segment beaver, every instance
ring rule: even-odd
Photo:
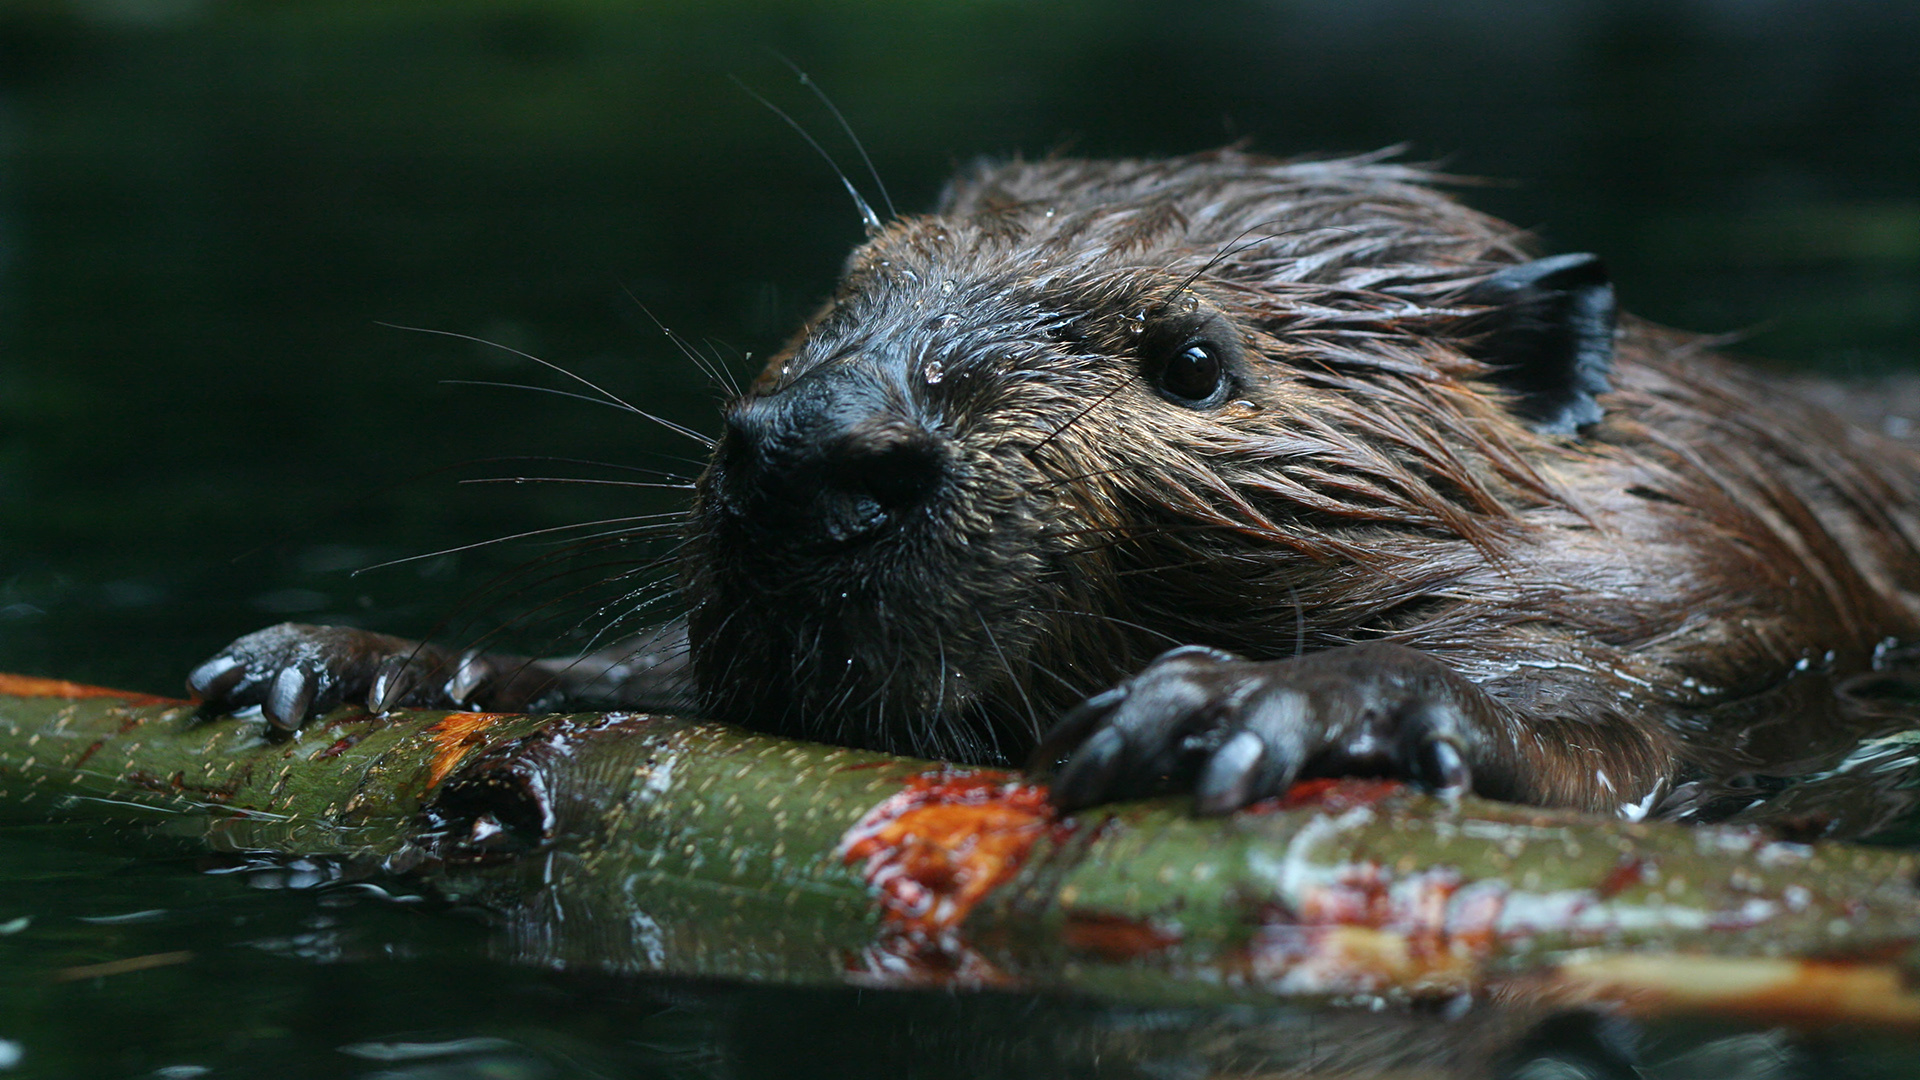
[[[663,704],[773,733],[973,764],[1033,762],[1065,809],[1167,790],[1190,791],[1200,812],[1225,813],[1322,774],[1395,776],[1443,792],[1627,814],[1680,816],[1743,778],[1793,776],[1829,766],[1847,744],[1835,688],[1883,668],[1920,623],[1920,456],[1714,356],[1709,340],[1619,315],[1605,265],[1590,253],[1535,257],[1523,232],[1445,195],[1446,178],[1384,156],[1282,161],[1232,149],[1170,159],[1009,161],[971,166],[949,184],[932,212],[872,227],[825,304],[734,402],[694,495],[679,562],[684,618],[594,656],[539,660],[446,650],[360,630],[284,625],[243,638],[192,673],[189,686],[217,710],[256,704],[282,729],[350,698],[371,708]]]

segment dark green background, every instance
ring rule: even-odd
[[[458,484],[457,479],[558,470],[484,462],[505,455],[549,455],[691,471],[693,446],[604,409],[531,393],[441,384],[450,378],[565,384],[504,352],[383,327],[388,322],[481,336],[560,363],[661,414],[711,432],[717,401],[706,379],[663,338],[639,304],[744,373],[822,296],[860,225],[832,173],[780,120],[728,80],[735,75],[797,115],[874,194],[846,141],[770,49],[807,69],[847,113],[903,211],[927,205],[952,167],[979,154],[1164,154],[1242,140],[1273,154],[1408,146],[1407,156],[1501,181],[1465,191],[1467,200],[1537,230],[1546,249],[1603,253],[1630,309],[1672,325],[1745,335],[1744,352],[1849,376],[1920,365],[1920,4],[1858,0],[1106,2],[549,2],[0,2],[0,669],[172,691],[188,668],[234,635],[290,616],[468,636],[537,608],[544,596],[481,588],[494,574],[548,550],[526,542],[349,576],[368,564],[556,524],[675,508],[670,494],[599,487]],[[313,980],[324,969],[372,1030],[399,1030],[423,988],[493,982],[554,1040],[624,1061],[589,990],[487,965],[447,926],[207,894],[204,879],[147,864],[47,875],[42,848],[14,839],[0,896],[44,916],[9,956],[41,1036],[0,1031],[83,1075],[140,1075],[168,1061],[211,1061],[221,1075],[351,1072]],[[411,968],[244,965],[230,987],[163,975],[50,991],[44,971],[184,940],[211,957],[242,949],[220,913],[261,922],[343,919],[361,948],[429,957]],[[52,902],[124,909],[154,895],[181,915],[141,943],[55,925]],[[950,1041],[1012,1044],[1020,1008],[989,1003],[912,1015]],[[696,1025],[673,1032],[696,1063],[747,1052]],[[522,635],[537,639],[593,614],[585,596]],[[197,1026],[201,994],[251,1005]],[[839,997],[769,1005],[839,1016]],[[118,1044],[81,1034],[86,1017],[123,1034]],[[620,1001],[683,994],[623,983]],[[167,1053],[139,1049],[156,1029],[176,1033]],[[861,1038],[861,1009],[847,1004],[847,1042]],[[481,1013],[469,1031],[502,1031],[498,1013]]]

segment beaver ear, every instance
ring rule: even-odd
[[[1517,395],[1516,411],[1541,433],[1566,434],[1602,418],[1596,395],[1608,392],[1616,313],[1614,291],[1602,261],[1595,255],[1582,253],[1554,256],[1503,269],[1476,285],[1467,295],[1468,302],[1493,306],[1498,310],[1473,320],[1479,338],[1472,350],[1474,357],[1495,367],[1490,379]]]

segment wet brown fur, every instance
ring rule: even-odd
[[[1528,258],[1526,236],[1437,192],[1429,173],[1377,159],[1285,163],[1224,151],[1162,161],[1050,161],[980,166],[956,179],[932,214],[895,221],[852,255],[837,294],[747,395],[769,395],[817,369],[883,354],[898,424],[937,435],[950,479],[924,518],[852,552],[746,533],[716,508],[713,473],[701,482],[685,566],[695,677],[714,714],[819,738],[974,761],[1017,759],[1062,708],[1129,675],[1170,645],[1205,643],[1258,659],[1384,639],[1442,658],[1496,701],[1518,765],[1482,785],[1525,801],[1613,810],[1692,773],[1790,771],[1812,755],[1814,677],[1865,671],[1882,642],[1915,633],[1920,575],[1920,456],[1790,397],[1706,352],[1702,339],[1623,319],[1603,421],[1571,436],[1535,433],[1471,355],[1488,313],[1466,297],[1490,273]],[[1234,401],[1213,410],[1184,409],[1153,392],[1134,359],[1139,332],[1167,312],[1216,313],[1238,328],[1246,352]]]

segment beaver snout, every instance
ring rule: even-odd
[[[909,405],[868,374],[854,367],[837,366],[813,372],[776,393],[743,402],[729,414],[717,462],[714,488],[726,510],[746,524],[777,532],[788,541],[812,538],[843,542],[874,535],[930,501],[948,479],[950,453],[945,439],[912,415]]]

